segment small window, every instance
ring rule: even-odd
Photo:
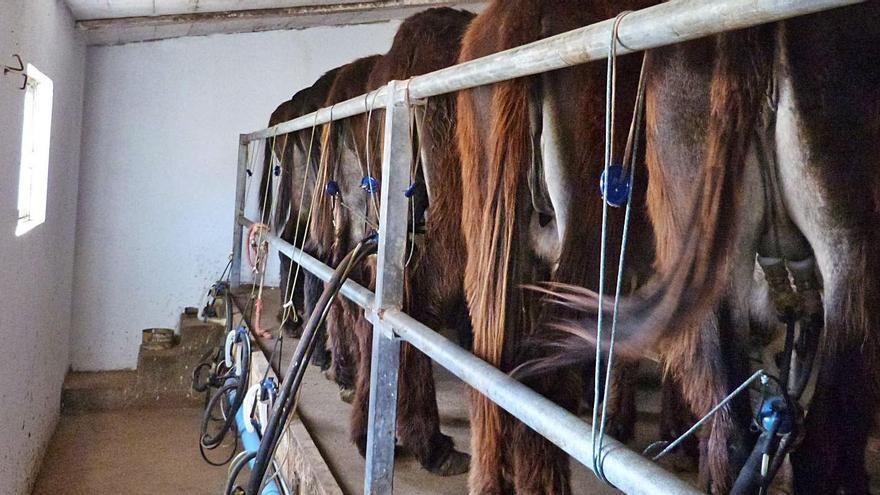
[[[26,71],[28,78],[25,93],[19,187],[18,194],[18,220],[16,228],[16,235],[21,236],[44,222],[46,214],[49,157],[53,98],[53,81],[28,63]]]

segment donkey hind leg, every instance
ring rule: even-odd
[[[397,433],[402,444],[411,450],[425,468],[436,474],[447,475],[460,474],[467,471],[470,457],[454,450],[451,438],[440,433],[431,362],[425,355],[403,342],[399,376],[399,393]],[[356,444],[361,455],[366,455],[372,346],[372,325],[362,317],[357,319],[354,329],[358,342],[359,354],[351,420],[351,440]]]
[[[864,454],[876,404],[876,384],[873,380],[876,345],[875,338],[862,332],[877,332],[873,324],[877,318],[870,314],[878,309],[878,298],[872,277],[877,277],[877,271],[870,269],[877,263],[858,263],[858,267],[845,267],[861,259],[870,259],[870,251],[874,246],[863,245],[861,253],[856,250],[824,263],[820,260],[825,286],[825,303],[826,329],[818,380],[806,419],[804,441],[792,455],[796,494],[833,494],[839,491],[848,494],[869,494]],[[835,253],[842,254],[840,248]]]
[[[304,307],[304,283],[302,278],[294,276],[290,271],[298,269],[284,253],[279,253],[280,269],[280,302],[279,311],[277,316],[279,320],[284,322],[283,329],[288,336],[295,338],[301,337],[302,331],[302,322],[297,310]],[[295,235],[295,224],[291,222],[285,227],[281,238],[288,242],[293,242]],[[289,300],[293,302],[286,320],[284,317],[285,307]]]
[[[508,438],[503,429],[509,422],[503,419],[500,423],[496,423],[495,418],[505,418],[506,413],[484,396],[475,390],[471,389],[470,423],[471,427],[471,447],[473,454],[473,466],[470,471],[468,483],[470,495],[513,495],[513,487],[503,475],[510,470],[505,463],[506,459],[499,443],[503,438]]]
[[[854,357],[861,353],[858,344],[841,350],[823,361],[819,379],[806,420],[806,436],[803,442],[792,455],[796,494],[868,494],[868,478],[865,469],[864,453],[874,411],[870,400],[864,390],[869,387],[868,372],[862,360]]]
[[[455,450],[452,439],[441,432],[434,380],[432,362],[428,357],[407,343],[402,343],[399,380],[397,434],[401,445],[409,450],[419,461],[422,466],[433,474],[444,476],[458,475],[469,471],[470,457],[466,454]]]
[[[636,394],[639,366],[638,362],[626,362],[618,359],[613,365],[608,397],[608,404],[606,408],[606,422],[605,433],[626,444],[633,439],[637,417]]]
[[[341,398],[346,402],[351,402],[356,383],[360,351],[356,329],[357,321],[359,317],[357,308],[350,301],[342,300],[333,303],[329,311],[326,325],[327,337],[327,343],[333,360],[327,371],[327,376],[339,385]]]
[[[511,423],[507,428],[513,432],[510,451],[514,487],[516,495],[566,495],[571,494],[569,457],[566,453],[522,423],[505,416]],[[581,385],[579,375],[575,369],[561,369],[551,377],[536,378],[534,383],[526,383],[540,393],[570,411],[575,411],[579,403]]]
[[[302,270],[303,280],[303,314],[305,319],[309,319],[324,289],[324,282],[309,272]],[[323,370],[327,370],[330,366],[332,358],[332,353],[330,349],[327,345],[328,337],[328,332],[327,328],[330,324],[325,324],[323,328],[319,329],[316,337],[317,341],[311,363]],[[307,240],[303,249],[306,253],[314,257],[319,260],[326,261],[318,244],[311,240]]]
[[[662,377],[661,386],[661,408],[659,421],[660,425],[660,437],[662,441],[670,442],[675,440],[697,421],[687,403],[683,394],[683,384],[670,374],[666,374]],[[696,465],[700,456],[698,440],[692,437],[685,440],[680,447],[682,453],[688,460]]]
[[[397,431],[399,442],[415,456],[423,467],[434,474],[445,476],[457,475],[469,471],[470,457],[466,454],[455,450],[453,440],[441,432],[432,361],[425,355],[407,343],[401,345],[401,355],[399,380]],[[443,304],[436,304],[447,299],[443,294],[437,294],[439,282],[425,288],[417,282],[423,278],[416,275],[410,278],[414,280],[410,298],[419,301],[409,306],[410,312],[414,318],[433,328],[442,328],[446,323],[440,315]]]
[[[351,440],[357,447],[362,456],[366,455],[368,423],[368,418],[370,383],[370,375],[372,351],[372,325],[363,317],[357,319],[353,329],[358,344],[359,354],[356,366],[355,386],[353,397],[350,424]]]
[[[696,416],[701,417],[724,399],[730,391],[743,381],[742,364],[747,362],[744,354],[731,344],[728,310],[717,311],[704,323],[680,332],[674,337],[663,343],[664,357],[671,375],[681,386],[681,393]],[[705,433],[700,438],[700,483],[703,488],[711,488],[711,493],[726,493],[731,485],[732,480],[748,455],[749,438],[746,432],[750,414],[747,396],[741,395],[719,411],[710,421]]]

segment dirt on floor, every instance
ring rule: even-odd
[[[199,425],[202,413],[200,409],[141,410],[129,409],[116,412],[89,413],[73,416],[62,416],[46,456],[35,486],[33,495],[164,495],[168,494],[215,495],[221,492],[226,475],[226,467],[211,467],[201,459],[198,451]]]

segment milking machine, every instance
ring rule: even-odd
[[[788,454],[798,446],[803,434],[802,426],[805,412],[801,402],[810,381],[824,323],[824,315],[821,296],[821,285],[816,274],[815,260],[811,257],[801,261],[787,261],[783,259],[758,256],[758,262],[764,273],[778,318],[785,326],[784,344],[781,353],[772,356],[779,371],[779,376],[763,375],[761,382],[761,398],[756,409],[752,427],[759,437],[735,482],[731,494],[740,495],[755,493],[765,494]]]
[[[243,450],[233,460],[230,467],[224,493],[226,495],[240,494],[244,491],[236,485],[236,480],[247,465],[252,469],[263,437],[269,421],[269,416],[278,394],[278,382],[272,377],[267,377],[259,383],[254,385],[248,390],[242,406],[235,415],[237,428],[241,439]],[[279,478],[274,478],[262,487],[261,495],[289,495],[289,491],[284,483]],[[273,462],[274,471],[278,473],[278,466]]]
[[[199,445],[201,455],[209,464],[217,466],[229,463],[238,447],[237,436],[230,456],[221,462],[212,461],[207,456],[207,451],[215,449],[220,446],[234,426],[236,421],[235,417],[244,401],[250,370],[251,349],[250,340],[246,327],[242,324],[234,328],[232,303],[229,299],[228,286],[223,282],[219,282],[211,289],[216,297],[222,296],[226,298],[225,311],[227,332],[223,346],[210,353],[193,371],[192,383],[193,389],[206,394],[206,404],[201,424]],[[211,432],[211,424],[220,423],[219,429],[215,432]],[[219,416],[214,414],[219,410]]]
[[[206,388],[216,388],[206,406],[201,424],[200,435],[200,449],[207,462],[217,464],[207,459],[205,451],[215,449],[221,445],[235,423],[235,415],[240,408],[244,399],[250,371],[250,358],[251,350],[249,337],[245,326],[240,326],[227,334],[221,360],[212,366],[215,371],[210,374],[205,382]],[[219,430],[213,433],[209,431],[212,423],[221,423]],[[213,416],[216,410],[220,410],[220,418]],[[228,463],[228,459],[219,465]]]
[[[203,448],[211,450],[220,445],[234,423],[234,416],[242,404],[246,390],[250,368],[250,339],[246,328],[242,325],[234,331],[227,334],[224,356],[224,367],[229,370],[222,378],[223,384],[216,392],[209,402],[203,418],[201,430],[201,444]],[[224,417],[220,430],[214,434],[209,433],[209,427],[212,421],[211,413],[216,407],[220,407]]]
[[[354,269],[378,249],[378,236],[374,233],[361,241],[341,262],[328,282],[305,326],[300,341],[288,367],[277,396],[267,403],[267,411],[271,410],[271,414],[265,422],[258,420],[262,436],[256,453],[250,453],[239,460],[242,465],[251,464],[251,472],[245,493],[251,495],[264,494],[267,487],[266,474],[271,463],[283,430],[290,416],[296,407],[298,392],[309,361],[317,342],[316,337],[325,320],[331,304]],[[242,493],[241,488],[234,485],[235,476],[231,476],[227,486],[227,494]]]

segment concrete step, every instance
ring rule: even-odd
[[[62,392],[62,414],[73,415],[99,411],[112,411],[124,409],[129,406],[130,399],[137,382],[137,372],[133,370],[125,370],[121,371],[91,372],[69,372],[65,379]]]
[[[141,346],[136,370],[97,372],[70,372],[66,378],[62,394],[62,410],[64,414],[115,411],[130,408],[165,408],[198,407],[204,404],[204,396],[191,389],[192,372],[196,366],[218,346],[222,344],[225,333],[225,326],[214,321],[204,322],[188,312],[181,315],[178,333],[175,337],[173,346],[167,349],[153,349]]]

